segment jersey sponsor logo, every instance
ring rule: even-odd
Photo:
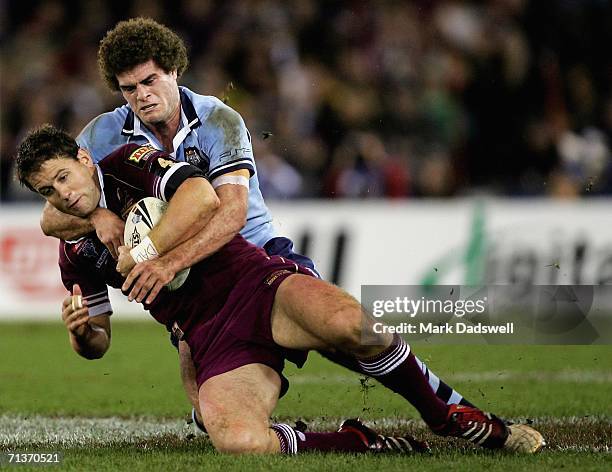
[[[98,259],[96,263],[96,269],[101,269],[106,263],[109,256],[110,258],[110,252],[106,248],[102,253],[100,257]]]
[[[147,161],[149,157],[157,151],[156,149],[149,145],[139,147],[132,152],[128,157],[127,162],[140,168],[143,168]]]
[[[157,162],[162,169],[166,169],[172,167],[175,163],[176,165],[176,161],[170,160],[171,159],[158,158]]]
[[[252,158],[252,150],[248,146],[243,148],[237,148],[228,150],[224,152],[219,155],[219,161],[222,163],[228,162],[244,158]]]
[[[268,275],[264,281],[264,284],[270,286],[281,276],[287,274],[291,274],[295,273],[285,269],[281,269],[281,270],[274,271],[272,274]]]

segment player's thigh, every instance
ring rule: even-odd
[[[269,426],[269,419],[277,403],[280,392],[281,382],[279,375],[274,369],[262,364],[249,364],[222,374],[212,377],[204,382],[199,389],[200,405],[207,405],[201,408],[203,421],[213,443],[217,449],[227,452],[242,452],[234,449],[259,449],[270,433]]]
[[[361,306],[357,300],[339,288],[322,280],[299,274],[291,276],[284,280],[277,290],[271,318],[272,332],[275,342],[284,347],[295,349],[323,349],[333,346],[340,346],[344,344],[359,343],[363,318]]]

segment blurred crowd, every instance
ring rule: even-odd
[[[106,89],[98,75],[96,59],[98,41],[117,21],[135,16],[149,16],[177,31],[187,44],[191,63],[179,82],[199,93],[218,96],[242,114],[251,132],[262,189],[266,198],[360,198],[447,197],[480,194],[522,196],[574,197],[612,193],[612,56],[606,46],[612,44],[612,2],[607,0],[374,1],[276,0],[140,0],[2,1],[1,149],[2,201],[32,198],[14,182],[12,167],[15,146],[28,129],[48,121],[76,134],[93,116],[123,104],[122,97]]]

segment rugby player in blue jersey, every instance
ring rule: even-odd
[[[109,154],[119,146],[130,143],[150,146],[165,151],[178,161],[185,161],[199,168],[215,189],[221,206],[203,230],[172,260],[163,257],[137,265],[134,273],[151,285],[162,286],[173,278],[178,266],[187,267],[217,251],[238,233],[271,255],[278,255],[297,262],[315,273],[314,263],[307,257],[294,253],[292,241],[276,234],[259,188],[258,178],[249,133],[240,115],[215,97],[200,95],[176,83],[188,65],[187,53],[183,42],[174,32],[150,19],[137,18],[119,23],[107,33],[100,45],[98,59],[101,74],[110,89],[121,92],[127,104],[95,118],[85,127],[76,139],[80,147],[88,150],[95,163]],[[123,244],[123,221],[106,209],[98,208],[85,219],[61,213],[47,203],[40,225],[45,233],[72,242],[94,230],[116,260],[119,246]],[[195,413],[198,407],[195,373],[187,343],[178,342],[182,377],[185,390],[194,407],[193,414],[197,426],[200,416]],[[433,391],[446,404],[471,404],[420,363]],[[355,359],[339,352],[322,354],[351,370],[360,371]],[[154,288],[147,298],[151,301],[158,293]]]

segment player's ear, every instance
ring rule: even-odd
[[[87,150],[82,148],[79,148],[77,155],[77,159],[88,167],[92,167],[94,166],[92,157],[91,156]]]

